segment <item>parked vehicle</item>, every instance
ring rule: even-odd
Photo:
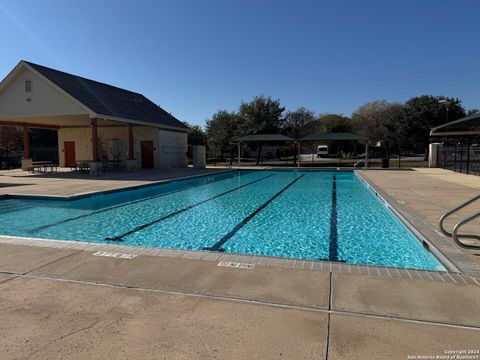
[[[328,146],[326,145],[318,145],[317,148],[317,158],[321,158],[328,157]]]

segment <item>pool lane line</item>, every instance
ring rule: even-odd
[[[175,190],[156,195],[149,197],[141,199],[135,200],[103,209],[99,210],[86,214],[62,220],[52,224],[44,225],[31,229],[25,231],[31,234],[45,229],[66,223],[76,220],[89,217],[90,216],[109,211],[119,208],[150,200],[161,197],[188,190],[198,187],[202,186],[209,185],[215,182],[229,179],[242,176],[243,175],[235,175],[231,177],[211,182],[208,182],[194,185],[180,189]]]
[[[226,251],[221,247],[254,217],[261,211],[265,208],[273,201],[300,179],[306,175],[302,174],[287,185],[278,192],[249,215],[246,217],[239,223],[228,233],[224,237],[218,241],[211,247],[204,247],[203,250],[223,252]]]
[[[144,229],[162,221],[177,215],[193,208],[201,205],[233,192],[258,182],[276,175],[277,174],[272,174],[255,180],[247,183],[214,196],[174,212],[168,214],[160,218],[148,223],[139,226],[118,236],[110,237],[105,238],[105,240],[110,241],[122,241],[123,237],[127,236]]]
[[[337,175],[333,175],[332,188],[332,193],[331,212],[330,221],[329,256],[329,261],[339,261],[338,254],[338,232],[337,223],[338,219],[337,202],[336,176]]]

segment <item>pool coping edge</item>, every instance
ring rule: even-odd
[[[225,253],[201,250],[184,250],[164,248],[154,248],[112,244],[103,244],[63,240],[58,240],[31,238],[0,235],[0,244],[6,244],[23,246],[46,247],[64,250],[78,250],[88,252],[110,252],[124,254],[131,254],[139,256],[153,256],[215,262],[233,262],[251,264],[258,266],[303,270],[341,273],[380,277],[455,283],[480,286],[480,279],[467,274],[449,272],[380,266],[375,266],[316,260],[290,259],[286,258]]]

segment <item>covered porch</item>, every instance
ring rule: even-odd
[[[131,171],[141,167],[153,167],[154,158],[153,154],[158,146],[158,139],[152,131],[152,127],[130,122],[123,122],[97,118],[91,118],[87,115],[71,116],[38,117],[18,118],[4,120],[0,118],[0,126],[12,126],[22,128],[23,132],[23,149],[22,170],[27,170],[33,163],[29,133],[30,129],[36,128],[54,130],[58,132],[58,152],[59,166],[74,168],[78,162],[88,163],[92,175],[98,175],[104,169],[121,169]]]
[[[476,113],[466,117],[441,125],[431,129],[430,138],[429,167],[439,167],[457,172],[468,174],[480,175],[480,113]]]

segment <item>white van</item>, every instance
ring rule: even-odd
[[[328,157],[328,146],[326,145],[318,145],[317,148],[317,158]]]

